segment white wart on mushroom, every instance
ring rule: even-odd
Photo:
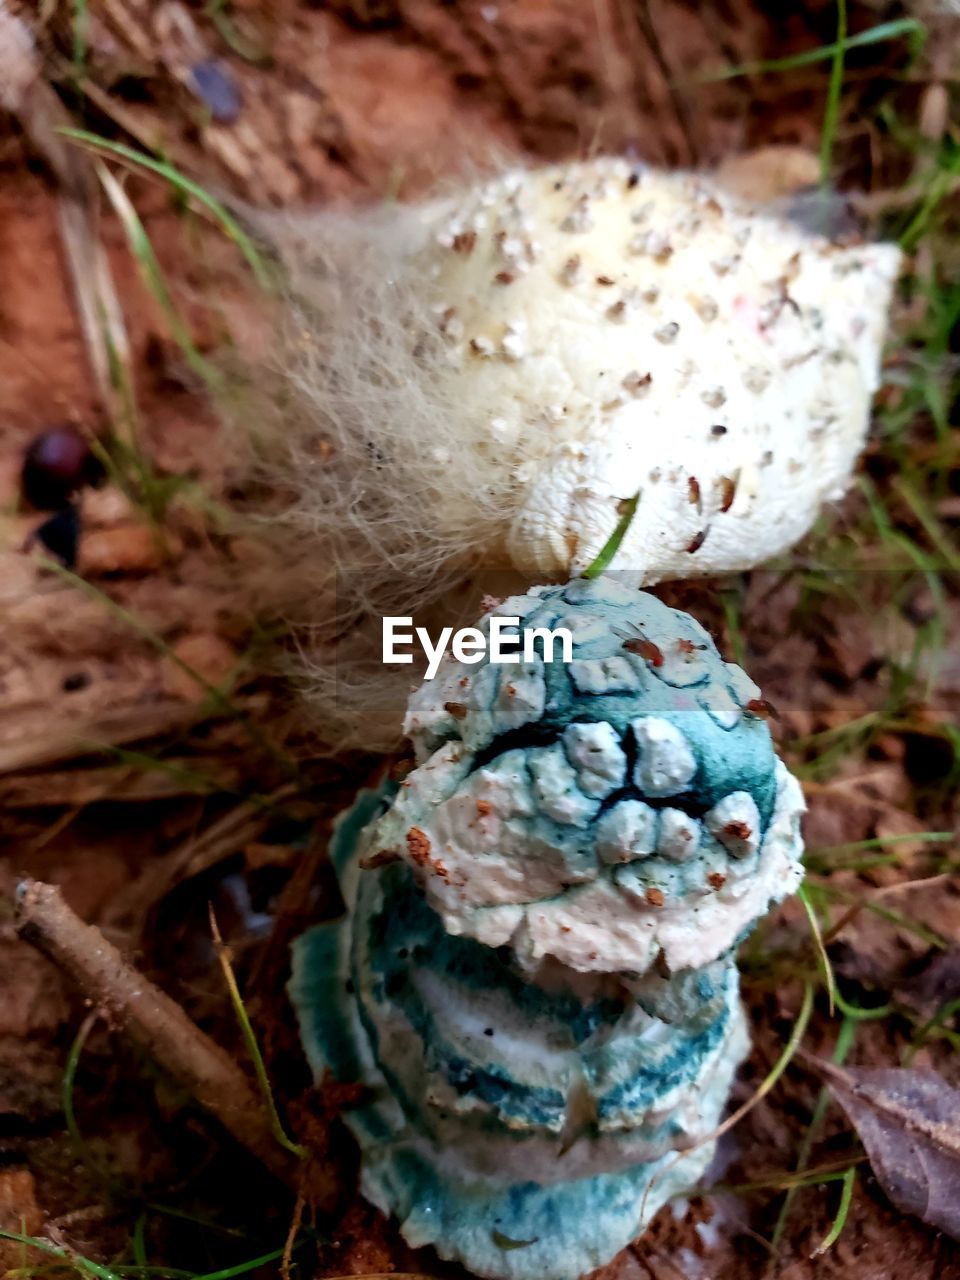
[[[523,965],[534,968],[547,956],[581,972],[645,971],[660,957],[670,971],[705,963],[729,948],[772,900],[792,891],[799,878],[801,791],[775,754],[758,689],[738,666],[723,662],[708,634],[692,618],[615,582],[580,580],[561,588],[539,588],[503,603],[497,613],[520,617],[524,627],[568,628],[573,638],[573,661],[469,666],[451,660],[411,698],[405,729],[416,749],[417,767],[405,780],[389,812],[370,832],[371,857],[400,856],[408,863],[449,932],[474,937],[488,946],[510,945]]]

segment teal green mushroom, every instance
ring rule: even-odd
[[[347,911],[342,919],[310,930],[295,946],[291,992],[313,1073],[367,1085],[362,1102],[345,1116],[362,1149],[362,1189],[373,1204],[398,1218],[404,1237],[496,1280],[570,1280],[603,1264],[639,1234],[665,1200],[694,1186],[706,1167],[734,1073],[748,1047],[733,947],[768,904],[792,891],[800,879],[799,788],[775,756],[765,721],[753,713],[759,691],[716,648],[697,622],[650,597],[606,582],[578,581],[506,601],[497,611],[528,626],[568,627],[574,637],[572,662],[449,664],[412,697],[407,724],[418,765],[400,785],[363,793],[337,824],[332,852]]]

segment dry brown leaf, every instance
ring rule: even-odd
[[[938,1073],[928,1070],[897,1068],[842,1068],[819,1060],[817,1069],[857,1130],[881,1186],[895,1207],[960,1240],[960,1092],[948,1085]]]

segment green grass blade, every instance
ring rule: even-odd
[[[149,1263],[146,1247],[146,1235],[147,1215],[146,1211],[141,1211],[135,1223],[131,1243],[135,1266],[138,1273],[148,1272],[152,1269]]]
[[[285,1253],[282,1247],[230,1267],[198,1275],[178,1269],[159,1266],[150,1268],[124,1266],[114,1270],[42,1238],[0,1229],[0,1238],[33,1248],[57,1258],[81,1274],[97,1280],[121,1280],[124,1276],[141,1275],[147,1272],[160,1276],[183,1277],[192,1280],[230,1280],[281,1259]]]
[[[920,20],[913,18],[902,18],[878,24],[866,31],[844,38],[842,42],[825,45],[781,58],[742,64],[714,72],[703,73],[694,78],[697,83],[709,83],[747,76],[753,76],[795,69],[835,58],[838,52],[843,56],[847,51],[906,36],[910,37],[915,54],[926,36],[926,28]]]
[[[77,1150],[89,1156],[89,1148],[79,1129],[77,1122],[73,1103],[76,1074],[80,1058],[90,1033],[99,1017],[99,1011],[93,1010],[84,1020],[74,1039],[69,1052],[61,1084],[61,1104],[68,1133]]]
[[[848,1003],[838,991],[836,997],[836,1002],[844,1017],[852,1022],[881,1020],[893,1013],[893,1005],[889,1003],[881,1006],[866,1008]]]
[[[221,202],[198,183],[183,174],[173,166],[135,149],[83,129],[63,128],[58,130],[62,135],[99,153],[117,158],[162,177],[181,194],[192,198],[210,213],[226,234],[237,246],[247,262],[261,287],[268,290],[272,288],[273,276],[255,243]]]
[[[223,941],[211,904],[209,910],[210,925],[217,955],[239,1025],[252,1062],[263,1102],[273,1134],[279,1145],[299,1159],[305,1159],[308,1154],[306,1148],[290,1139],[283,1127],[276,1105],[270,1080],[262,1054],[234,974],[228,950]]]
[[[254,65],[260,66],[269,65],[271,59],[268,53],[255,45],[239,33],[228,15],[226,0],[208,0],[204,11],[215,27],[219,35],[232,51],[244,60]]]
[[[823,970],[828,997],[830,1015],[833,1016],[835,1007],[839,1001],[839,994],[837,990],[834,973],[825,946],[818,918],[804,884],[798,887],[798,896],[804,908],[810,927],[811,933],[820,964]]]
[[[284,1254],[284,1249],[280,1248],[243,1263],[224,1269],[195,1276],[193,1280],[230,1280],[234,1277],[245,1274],[260,1267],[281,1259]]]
[[[118,1273],[78,1254],[72,1252],[40,1237],[29,1236],[22,1233],[0,1229],[0,1238],[24,1245],[55,1257],[81,1274],[92,1277],[96,1280],[120,1280]]]
[[[931,947],[945,951],[949,945],[945,938],[924,925],[878,903],[870,901],[825,882],[816,884],[817,892],[851,906],[856,906],[917,937]]]
[[[188,327],[175,306],[155,252],[141,220],[123,187],[103,164],[98,163],[96,167],[99,179],[123,227],[142,282],[163,312],[171,333],[184,355],[190,367],[214,390],[219,389],[224,381],[221,373],[204,358],[194,343]]]
[[[830,77],[821,135],[819,154],[822,186],[827,187],[830,181],[833,151],[839,120],[844,72],[845,45],[847,38],[847,13],[846,0],[837,0],[837,38],[831,63]]]
[[[903,1066],[908,1066],[930,1035],[940,1029],[947,1020],[960,1012],[960,997],[944,1003],[914,1034],[904,1059]]]
[[[960,552],[953,547],[950,535],[946,532],[926,501],[906,478],[899,476],[892,482],[896,490],[908,506],[941,557],[943,565],[952,572],[960,572]]]
[[[926,843],[948,843],[957,838],[952,831],[929,831],[927,832],[912,832],[872,837],[862,840],[821,847],[810,851],[821,858],[829,856],[880,848],[889,845],[911,841],[918,841]]]
[[[845,1161],[842,1168],[835,1168],[819,1166],[803,1174],[786,1174],[763,1178],[743,1183],[716,1183],[709,1189],[714,1192],[728,1191],[741,1194],[765,1190],[780,1190],[790,1192],[841,1180],[845,1177],[850,1165]]]
[[[926,832],[905,833],[807,849],[803,859],[808,870],[824,874],[837,869],[851,870],[859,868],[862,861],[872,865],[881,865],[885,862],[896,863],[900,860],[895,853],[878,859],[851,860],[849,856],[884,848],[889,845],[896,845],[915,841],[924,844],[950,844],[957,838],[951,831],[930,831]]]
[[[583,573],[583,577],[589,579],[596,578],[606,570],[614,558],[621,545],[630,525],[634,519],[640,498],[639,489],[627,502],[623,512],[614,530],[594,560]]]
[[[928,180],[927,190],[918,210],[898,238],[901,246],[906,252],[913,252],[930,229],[931,220],[942,202],[952,189],[956,180],[960,158],[954,155],[948,164]]]
[[[119,1264],[114,1266],[116,1271],[121,1277],[155,1276],[170,1280],[193,1280],[193,1273],[187,1270],[160,1265],[137,1265]]]
[[[771,1242],[775,1250],[779,1247],[798,1191],[805,1185],[811,1185],[822,1180],[814,1178],[811,1183],[808,1167],[810,1155],[833,1097],[825,1086],[821,1086],[810,1122],[801,1139],[796,1168],[791,1182],[786,1188],[786,1193],[775,1226]],[[832,1058],[835,1064],[842,1065],[854,1042],[857,1030],[856,1021],[846,1018],[841,1024]],[[833,1175],[837,1179],[845,1177],[848,1172],[846,1168]]]
[[[841,1234],[845,1225],[851,1204],[854,1185],[857,1171],[855,1166],[851,1166],[844,1176],[839,1205],[832,1227],[812,1256],[820,1256],[832,1247]]]
[[[814,989],[810,983],[805,983],[802,1004],[788,1040],[775,1064],[748,1101],[724,1121],[717,1133],[725,1132],[772,1090],[795,1056],[808,1027],[814,1008]]]
[[[742,628],[741,593],[725,590],[720,592],[720,601],[723,611],[725,624],[730,641],[733,659],[741,667],[746,667],[746,647]]]
[[[88,38],[89,18],[86,0],[74,0],[73,7],[72,30],[72,70],[74,79],[78,84],[84,78],[88,51]]]

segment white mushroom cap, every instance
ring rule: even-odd
[[[446,319],[452,398],[463,406],[466,429],[479,451],[495,451],[518,485],[518,507],[504,539],[511,561],[521,569],[562,574],[587,568],[616,526],[626,500],[639,491],[640,505],[612,567],[636,572],[642,582],[746,568],[791,546],[810,528],[822,504],[844,492],[866,433],[899,250],[886,243],[843,247],[743,204],[701,175],[640,170],[617,158],[511,173],[432,213],[439,223],[426,274],[436,284],[438,313]]]
[[[383,667],[379,618],[440,608],[449,623],[450,590],[476,571],[520,568],[536,580],[574,576],[590,565],[618,525],[626,501],[639,494],[636,511],[611,566],[638,584],[748,568],[790,547],[809,530],[822,504],[844,492],[867,431],[898,250],[885,244],[845,246],[798,226],[771,209],[758,210],[707,177],[642,169],[615,158],[517,171],[430,203],[269,221],[262,226],[287,266],[293,301],[284,384],[277,389],[260,361],[240,402],[287,505],[279,522],[285,583],[306,598],[315,656],[311,669],[311,699],[337,744],[393,745],[408,673]]]

